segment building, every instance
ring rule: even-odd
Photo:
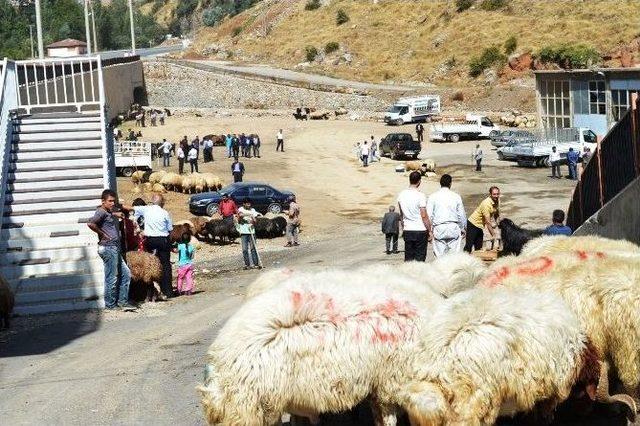
[[[535,72],[538,119],[543,127],[587,127],[602,137],[619,120],[629,107],[631,102],[631,93],[640,91],[640,68],[596,68],[592,69],[562,70],[547,70]]]
[[[66,39],[64,40],[58,41],[46,46],[47,52],[47,57],[72,57],[84,55],[87,53],[87,46],[86,42],[74,39]]]

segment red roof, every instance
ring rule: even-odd
[[[62,48],[81,47],[85,47],[87,46],[86,42],[80,41],[81,40],[71,39],[69,38],[67,39],[55,42],[45,47],[50,48]]]

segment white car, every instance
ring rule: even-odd
[[[466,119],[464,123],[443,123],[431,125],[430,132],[430,141],[444,141],[457,142],[463,139],[472,139],[489,138],[492,133],[501,129],[493,123],[488,117],[472,115],[467,115]]]

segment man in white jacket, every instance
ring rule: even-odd
[[[443,174],[440,180],[441,189],[430,195],[427,202],[427,214],[431,222],[432,228],[431,233],[433,237],[433,246],[434,256],[439,257],[450,252],[458,252],[460,251],[465,231],[466,219],[466,215],[460,195],[450,190],[452,181],[452,177],[447,174]]]

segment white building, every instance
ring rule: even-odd
[[[47,57],[72,57],[84,55],[87,53],[87,46],[86,42],[74,39],[66,39],[64,40],[58,41],[46,46],[47,52]]]

